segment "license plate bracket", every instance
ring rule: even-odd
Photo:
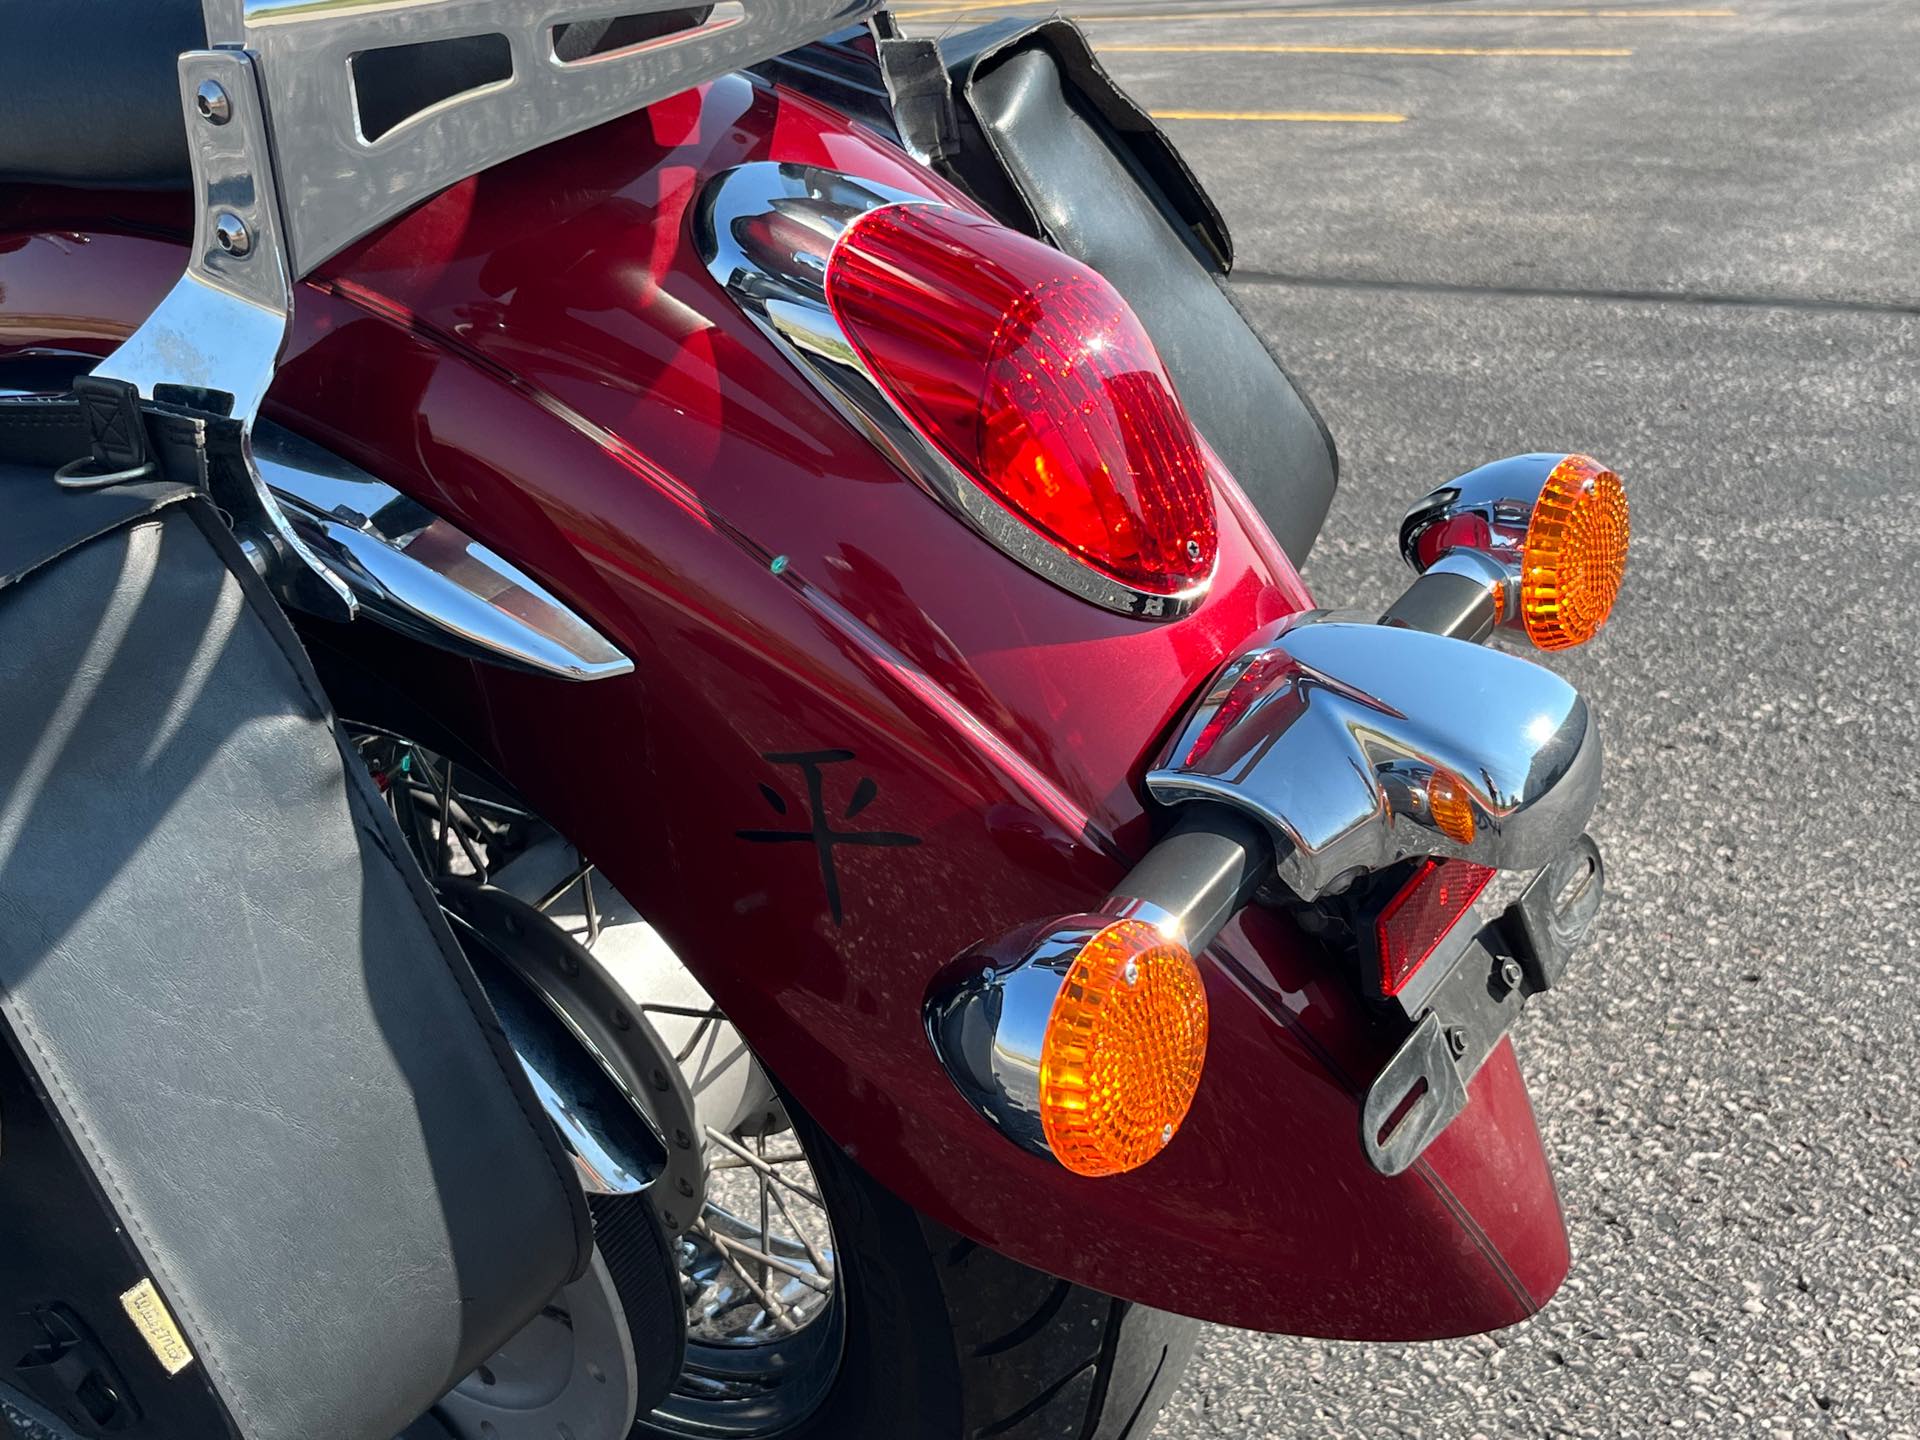
[[[1556,985],[1597,915],[1604,890],[1604,864],[1591,836],[1582,835],[1566,853],[1539,873],[1497,919],[1481,928],[1460,950],[1450,969],[1431,990],[1429,1003],[1404,1041],[1373,1080],[1361,1104],[1361,1143],[1371,1165],[1382,1174],[1395,1175],[1405,1171],[1466,1107],[1468,1084],[1513,1025],[1530,997]]]

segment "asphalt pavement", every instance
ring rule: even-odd
[[[1344,456],[1340,497],[1306,574],[1324,604],[1379,603],[1403,584],[1391,537],[1409,499],[1485,459],[1531,449],[1586,449],[1627,477],[1635,531],[1626,591],[1607,634],[1556,664],[1598,704],[1608,748],[1608,789],[1595,829],[1609,856],[1610,896],[1601,932],[1563,988],[1534,1006],[1516,1039],[1565,1204],[1576,1261],[1566,1288],[1536,1321],[1495,1335],[1417,1346],[1356,1346],[1211,1331],[1155,1434],[1168,1440],[1210,1437],[1778,1436],[1920,1437],[1920,785],[1915,598],[1920,579],[1920,10],[1914,0],[1619,0],[1610,4],[1098,1],[1079,9],[1112,71],[1147,105],[1165,122],[1230,218],[1247,306],[1328,417]],[[922,32],[1019,8],[924,6]]]

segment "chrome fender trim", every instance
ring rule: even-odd
[[[447,521],[331,452],[271,422],[258,421],[251,430],[251,459],[280,517],[320,568],[355,602],[356,613],[426,644],[482,661],[571,681],[589,681],[631,674],[634,663],[577,614],[524,572]],[[20,358],[46,366],[24,377],[0,368],[0,399],[54,393],[91,368],[91,357],[51,353]]]
[[[263,420],[253,430],[253,458],[268,489],[307,550],[354,595],[360,614],[421,642],[475,659],[571,681],[588,681],[630,674],[632,661],[535,580],[449,522],[323,448]]]
[[[1597,724],[1584,699],[1561,677],[1524,659],[1475,644],[1407,629],[1337,622],[1296,623],[1232,661],[1202,697],[1145,783],[1154,800],[1167,805],[1209,800],[1241,810],[1265,826],[1276,843],[1278,878],[1306,901],[1343,888],[1357,877],[1415,855],[1461,858],[1504,869],[1526,870],[1548,865],[1582,834],[1599,795],[1602,751]],[[1465,797],[1473,818],[1473,835],[1464,841],[1441,830],[1427,802],[1437,774]]]

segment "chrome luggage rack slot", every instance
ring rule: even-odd
[[[303,276],[350,243],[427,197],[483,169],[814,40],[877,10],[877,0],[727,0],[703,20],[647,41],[584,58],[562,59],[555,35],[570,24],[685,11],[683,0],[323,0],[205,0],[210,45],[243,47],[254,54],[270,126],[293,274]],[[406,118],[371,141],[362,132],[353,58],[385,48],[474,39],[502,42],[510,57],[506,77],[459,93]]]

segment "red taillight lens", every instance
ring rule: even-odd
[[[1122,297],[1097,273],[1044,244],[967,213],[932,205],[895,205],[868,212],[844,231],[829,260],[824,289],[835,319],[878,383],[927,440],[1020,520],[1094,569],[1135,590],[1165,596],[1190,589],[1210,575],[1218,546],[1214,499],[1194,429],[1147,334]]]
[[[1486,888],[1496,871],[1468,861],[1428,859],[1424,860],[1412,877],[1380,914],[1375,926],[1382,992],[1389,997],[1400,993],[1443,939]]]

